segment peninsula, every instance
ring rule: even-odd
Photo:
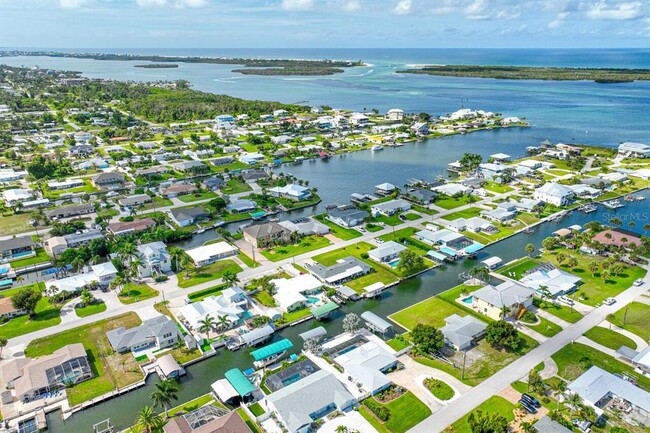
[[[422,74],[441,76],[484,78],[526,80],[578,81],[585,80],[600,83],[620,83],[644,80],[650,80],[650,69],[589,68],[547,67],[502,66],[494,65],[490,66],[476,65],[429,65],[419,68],[401,70],[397,73]]]
[[[232,72],[260,75],[331,75],[343,72],[343,68],[362,66],[366,65],[361,61],[338,60],[274,59],[239,58],[214,57],[141,55],[102,53],[68,53],[48,51],[0,51],[0,57],[15,56],[40,56],[100,60],[125,61],[149,61],[157,64],[176,63],[195,63],[237,65],[243,65],[246,69],[236,69]],[[153,66],[142,66],[138,67],[155,67]]]
[[[139,68],[153,69],[174,68],[178,68],[179,64],[167,63],[153,63],[149,64],[146,64],[134,65],[134,67]]]

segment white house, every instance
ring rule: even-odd
[[[350,121],[352,125],[359,127],[365,127],[369,125],[370,124],[369,119],[366,115],[359,113],[355,113],[350,116]]]
[[[2,192],[3,198],[7,204],[12,204],[16,203],[23,202],[33,199],[33,191],[28,189],[7,189]]]
[[[619,152],[630,156],[642,158],[646,158],[650,156],[650,146],[642,143],[634,142],[625,142],[620,144],[618,148]]]
[[[150,277],[171,271],[171,258],[164,243],[159,241],[140,245],[137,246],[137,256],[140,260],[140,264],[138,267],[138,274],[140,278]]]
[[[371,214],[374,216],[382,215],[386,216],[390,216],[395,214],[399,212],[406,211],[411,209],[411,204],[403,199],[396,199],[376,204],[371,206]]]
[[[379,263],[389,263],[395,261],[399,256],[401,252],[407,249],[406,247],[394,241],[390,241],[382,244],[379,247],[368,252],[369,258]]]
[[[287,198],[292,200],[299,201],[305,200],[310,198],[312,196],[310,189],[296,184],[290,184],[282,187],[275,187],[268,189],[268,192],[271,196]]]
[[[574,292],[577,288],[577,284],[583,279],[572,274],[556,268],[549,270],[541,269],[526,276],[519,281],[526,286],[537,291],[544,285],[554,298],[555,297]]]
[[[549,182],[534,190],[534,199],[558,206],[562,206],[567,205],[574,195],[573,191],[566,186],[557,183]]]
[[[200,322],[205,319],[208,315],[217,320],[218,325],[220,318],[224,317],[227,322],[226,328],[241,324],[245,317],[246,309],[248,305],[248,301],[242,289],[238,287],[231,287],[223,290],[220,295],[208,297],[200,301],[185,305],[179,309],[179,313],[189,325],[193,329],[197,330],[201,327]]]
[[[396,108],[395,108],[388,110],[388,111],[386,115],[387,120],[392,121],[399,121],[403,120],[404,115],[404,111],[400,109]]]
[[[244,163],[249,165],[253,165],[259,162],[264,161],[265,157],[265,156],[259,153],[245,153],[239,156],[239,160]]]
[[[199,267],[214,263],[218,260],[226,258],[237,254],[238,250],[237,248],[223,241],[217,243],[205,245],[188,250],[186,252],[193,261],[196,266]]]
[[[280,309],[285,312],[289,312],[298,310],[307,307],[308,303],[307,295],[313,294],[321,290],[323,284],[316,278],[310,274],[305,274],[289,279],[275,279],[270,281],[276,288],[276,292],[273,296]]]

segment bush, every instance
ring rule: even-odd
[[[537,317],[531,312],[527,310],[521,317],[520,320],[527,323],[534,323],[537,321]]]
[[[165,275],[160,275],[155,277],[155,282],[163,282],[168,280],[168,277]]]
[[[367,399],[364,403],[368,408],[377,418],[383,422],[389,421],[391,415],[390,409],[376,402],[372,397]]]

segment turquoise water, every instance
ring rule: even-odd
[[[14,259],[18,258],[27,257],[35,254],[34,253],[33,251],[23,251],[25,252],[16,253],[12,255],[13,260]]]
[[[282,379],[282,383],[285,387],[302,379],[302,375],[299,373],[297,373],[293,375],[283,380]]]
[[[389,266],[391,266],[393,268],[397,268],[399,266],[400,260],[401,259],[397,259],[390,262],[389,261]]]
[[[307,300],[309,304],[315,304],[319,302],[320,300],[319,298],[315,297],[307,297]]]
[[[469,296],[469,297],[464,298],[463,297],[462,302],[468,304],[472,304],[473,300],[473,296]]]

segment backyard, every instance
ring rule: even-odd
[[[219,260],[215,263],[198,268],[192,268],[189,272],[189,278],[186,277],[187,272],[184,270],[178,273],[178,286],[182,288],[187,288],[209,281],[215,280],[221,278],[225,272],[230,271],[236,273],[242,272],[242,268],[232,260],[228,259]]]
[[[205,191],[203,192],[194,193],[190,194],[182,195],[177,198],[184,203],[189,203],[202,200],[205,200],[217,197],[217,194],[211,191]]]
[[[39,301],[36,307],[34,316],[32,317],[25,315],[13,318],[4,324],[0,326],[2,336],[8,338],[12,338],[57,325],[61,322],[60,311],[51,304],[48,297],[43,296]],[[0,295],[4,296],[9,298],[22,289],[30,288],[42,292],[46,289],[43,282],[33,284],[1,291]]]
[[[524,257],[513,262],[501,268],[498,272],[500,274],[516,280],[520,280],[523,277],[525,272],[534,268],[540,264],[538,262],[528,257]]]
[[[404,433],[419,423],[431,414],[431,410],[412,393],[409,391],[399,397],[385,404],[383,404],[375,400],[374,404],[387,408],[390,412],[390,418],[385,422],[380,421],[368,408],[368,399],[363,401],[359,410],[362,416],[380,433],[390,432],[395,433]],[[369,397],[369,399],[376,399],[373,397]]]
[[[279,246],[266,250],[262,251],[262,255],[273,262],[292,257],[315,250],[325,247],[332,243],[326,237],[316,236],[308,236],[301,239],[298,243],[285,246]]]
[[[16,269],[32,265],[41,263],[50,262],[51,258],[47,254],[43,248],[35,248],[36,255],[34,256],[23,259],[15,260],[10,262],[13,269]]]
[[[121,355],[114,352],[106,336],[107,331],[120,327],[130,328],[139,325],[141,321],[137,314],[131,312],[111,319],[104,320],[49,336],[31,341],[25,350],[26,357],[36,357],[51,354],[56,350],[67,345],[75,343],[82,343],[88,355],[88,360],[94,375],[93,378],[67,389],[70,405],[73,406],[113,390],[118,387],[122,387],[142,379],[143,375],[136,361],[130,353]]]
[[[455,198],[450,196],[441,196],[440,198],[436,199],[434,203],[435,205],[448,210],[452,209],[469,204],[469,200],[467,195],[464,195],[459,198]]]
[[[442,217],[442,219],[450,221],[455,220],[460,218],[464,218],[468,219],[470,218],[479,216],[481,211],[485,210],[478,207],[471,207],[448,215]]]

